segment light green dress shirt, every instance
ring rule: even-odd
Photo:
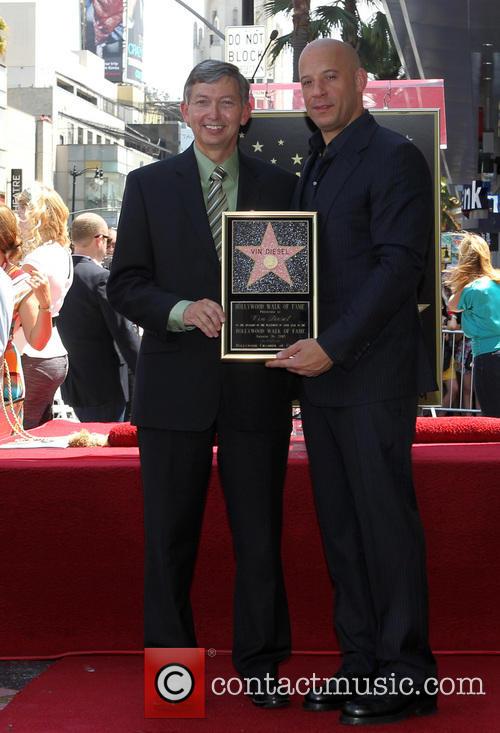
[[[213,162],[198,149],[195,142],[194,147],[194,151],[198,166],[200,180],[204,201],[206,207],[208,195],[211,183],[210,178],[215,168],[219,165],[226,171],[227,175],[223,181],[222,185],[227,199],[229,211],[235,211],[237,205],[238,183],[239,166],[238,149],[236,148],[231,156],[225,162],[218,164]],[[181,300],[172,308],[170,312],[167,326],[167,330],[177,332],[192,330],[195,326],[185,326],[183,319],[183,315],[186,308],[193,301],[185,300]]]

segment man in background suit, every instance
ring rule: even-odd
[[[61,388],[62,397],[66,403],[72,406],[81,422],[104,422],[123,421],[129,395],[128,380],[128,367],[134,373],[140,341],[136,328],[125,318],[117,313],[107,301],[106,284],[110,273],[101,264],[105,256],[108,236],[108,226],[103,218],[93,213],[84,213],[74,219],[71,230],[73,249],[74,279],[58,317],[58,329],[69,357],[68,375]]]
[[[424,368],[423,340],[419,321],[417,291],[433,229],[433,200],[430,174],[421,152],[404,137],[379,126],[363,106],[363,92],[368,77],[351,45],[324,38],[307,45],[300,58],[300,76],[307,112],[319,129],[311,139],[312,152],[304,170],[293,207],[319,212],[319,338],[303,340],[282,351],[269,366],[284,368],[304,377],[301,395],[302,415],[319,519],[328,565],[336,590],[336,629],[344,660],[335,677],[351,680],[350,691],[326,689],[309,692],[304,703],[307,710],[343,709],[341,721],[350,724],[388,722],[436,710],[436,697],[424,690],[425,681],[437,673],[428,642],[427,603],[424,539],[412,482],[411,457],[418,394],[435,386]],[[396,694],[356,696],[355,681],[371,675],[396,682]],[[410,678],[402,694],[397,691],[402,678]],[[414,692],[405,696],[411,682]]]
[[[217,249],[220,242],[220,222],[213,213],[222,210],[287,210],[297,178],[284,171],[238,152],[239,129],[250,119],[249,84],[234,65],[210,60],[196,66],[187,79],[181,110],[194,135],[195,143],[183,153],[131,172],[126,185],[108,288],[109,301],[119,311],[144,328],[136,375],[132,420],[138,427],[145,507],[145,647],[197,647],[189,597],[212,458],[212,447],[217,434],[218,465],[232,531],[236,561],[233,661],[242,678],[257,678],[251,697],[254,704],[272,708],[289,703],[265,680],[277,676],[279,663],[290,654],[290,630],[280,553],[283,487],[291,423],[291,375],[269,372],[262,363],[221,363],[220,329],[225,317],[220,304],[221,274]]]

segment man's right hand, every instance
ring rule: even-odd
[[[203,299],[192,303],[186,307],[183,316],[183,321],[186,326],[194,326],[198,328],[207,336],[212,338],[218,336],[225,318],[224,312],[219,304],[208,299]]]

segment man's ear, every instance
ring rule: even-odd
[[[364,91],[368,81],[368,75],[365,69],[360,67],[356,70],[355,75],[356,90],[360,93]]]
[[[185,122],[189,125],[188,114],[188,104],[184,101],[182,101],[180,105],[180,110],[182,115]]]
[[[243,107],[243,108],[240,121],[240,125],[243,126],[247,123],[250,118],[251,114],[251,106],[249,102],[247,102]]]

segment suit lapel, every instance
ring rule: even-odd
[[[252,159],[240,151],[239,156],[238,194],[237,197],[237,211],[259,210],[260,196],[261,188],[258,184],[259,175],[252,163]]]
[[[304,183],[307,179],[310,170],[314,162],[315,158],[315,154],[310,154],[305,163],[301,173],[300,177],[298,177],[297,185],[292,198],[291,207],[294,210],[300,210]]]
[[[369,114],[364,123],[342,146],[340,150],[328,168],[318,188],[315,208],[322,212],[322,222],[326,222],[330,210],[349,179],[362,160],[362,151],[367,147],[376,131],[378,125]]]
[[[184,214],[191,223],[195,231],[202,251],[218,269],[219,263],[206,213],[206,209],[200,182],[198,167],[192,146],[176,158],[176,182],[184,209]]]
[[[322,221],[326,222],[330,210],[339,194],[341,192],[347,181],[360,162],[361,156],[355,151],[346,151],[342,150],[335,158],[329,167],[320,183],[316,197],[315,209],[322,212]]]

